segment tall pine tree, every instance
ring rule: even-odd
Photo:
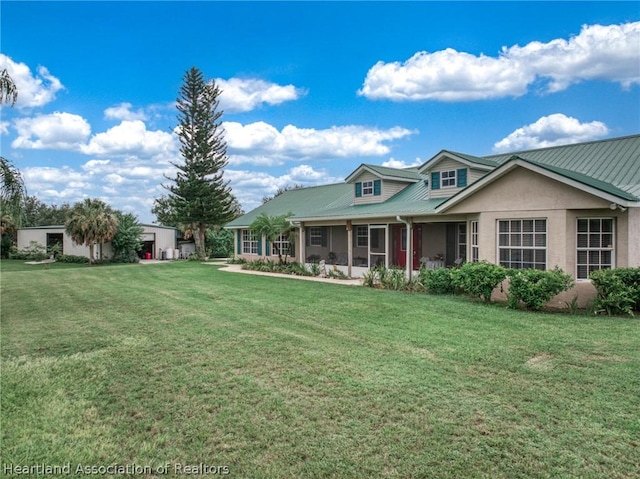
[[[180,151],[183,163],[172,163],[178,170],[176,178],[168,178],[174,184],[164,185],[170,194],[157,200],[154,209],[168,211],[175,222],[192,232],[196,246],[196,254],[202,258],[206,256],[205,249],[205,234],[208,226],[222,226],[235,217],[237,204],[228,185],[223,178],[223,170],[228,162],[226,146],[220,121],[223,112],[218,109],[221,91],[213,81],[205,82],[202,72],[193,67],[185,73],[177,104],[179,125],[177,131],[181,146]]]

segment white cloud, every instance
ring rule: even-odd
[[[388,154],[391,149],[384,143],[403,138],[416,132],[400,127],[383,130],[361,126],[336,126],[323,130],[299,128],[289,124],[279,132],[275,127],[264,122],[257,122],[245,125],[234,122],[224,122],[225,135],[232,164],[246,162],[262,164],[276,164],[290,160],[305,160],[313,158],[338,158],[366,156],[377,156]]]
[[[115,106],[105,109],[104,114],[106,119],[125,120],[131,121],[138,120],[146,120],[147,118],[145,113],[140,109],[136,111],[132,111],[132,103],[125,102]]]
[[[229,180],[234,194],[245,210],[249,211],[262,204],[262,197],[273,196],[279,188],[295,185],[310,186],[321,185],[343,181],[343,179],[329,176],[324,170],[317,170],[308,165],[299,165],[290,169],[285,173],[279,176],[275,176],[265,172],[242,170],[225,170],[225,178]]]
[[[390,158],[390,159],[382,163],[382,166],[394,168],[400,168],[400,169],[404,168],[415,167],[419,166],[423,164],[423,162],[420,158],[416,158],[412,163],[408,163],[402,160],[398,160],[394,158]]]
[[[500,141],[494,144],[494,151],[503,152],[533,149],[588,141],[598,139],[608,134],[609,130],[604,123],[597,121],[582,123],[575,118],[558,113],[540,118],[534,123],[519,128]]]
[[[9,122],[5,121],[0,121],[0,134],[8,134],[8,128],[10,124]]]
[[[305,94],[304,90],[297,88],[292,85],[281,85],[257,79],[247,79],[233,78],[226,80],[218,78],[214,81],[222,91],[220,98],[221,108],[226,112],[244,112],[254,110],[263,104],[276,105],[288,101],[296,100]]]
[[[19,108],[26,107],[39,107],[47,104],[54,100],[57,92],[63,89],[64,87],[58,78],[50,74],[47,68],[43,66],[39,66],[35,75],[26,64],[14,62],[10,57],[0,53],[0,69],[6,69],[16,85],[18,92],[18,98],[15,106]]]
[[[19,118],[13,122],[18,135],[11,144],[13,148],[77,150],[87,139],[91,132],[90,124],[81,116],[63,112],[56,112],[46,115],[41,115],[31,118]]]
[[[377,63],[369,70],[359,94],[370,99],[409,100],[468,101],[524,95],[537,78],[548,81],[547,90],[553,92],[563,90],[573,83],[588,80],[604,80],[618,82],[625,88],[640,83],[640,73],[637,68],[640,61],[640,22],[618,25],[603,26],[599,25],[583,26],[580,34],[567,40],[555,39],[547,43],[534,41],[524,46],[504,47],[497,57],[479,56],[450,49],[431,53],[422,51],[417,53],[405,62]]]
[[[130,121],[126,120],[104,132],[94,135],[87,144],[81,147],[82,152],[89,155],[106,156],[124,156],[128,155],[146,157],[162,156],[166,158],[174,156],[177,151],[177,141],[174,135],[160,130],[152,131],[147,130],[145,123],[139,120]]]

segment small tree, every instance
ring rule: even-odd
[[[116,215],[110,207],[100,200],[87,198],[83,202],[79,202],[74,205],[70,211],[70,215],[65,225],[65,229],[68,234],[76,244],[83,244],[89,246],[90,252],[90,263],[94,262],[94,244],[107,242],[112,240],[117,232],[118,223]]]
[[[291,246],[293,227],[286,218],[293,215],[290,213],[278,216],[269,216],[263,212],[253,221],[248,228],[260,237],[265,236],[270,243],[272,243],[278,254],[280,264],[283,264],[282,252],[277,241],[282,236],[284,236]],[[284,261],[286,264],[287,251]]]
[[[213,81],[205,82],[203,75],[198,69],[192,68],[185,73],[177,104],[179,125],[176,131],[181,144],[180,152],[184,162],[172,164],[179,170],[175,178],[168,178],[174,183],[164,187],[169,191],[168,195],[157,200],[154,210],[160,212],[173,222],[185,225],[192,230],[196,246],[196,254],[203,259],[206,255],[205,248],[206,229],[211,226],[222,226],[235,217],[237,204],[228,185],[223,178],[223,170],[228,162],[220,119],[223,111],[218,110],[221,91]]]
[[[120,212],[115,212],[118,223],[117,231],[112,240],[112,245],[115,260],[129,263],[138,262],[138,253],[142,248],[142,237],[144,229],[139,223],[135,215],[131,214],[124,214]]]
[[[0,103],[11,103],[11,106],[14,106],[18,98],[18,91],[16,86],[13,80],[6,69],[3,69],[0,73]]]

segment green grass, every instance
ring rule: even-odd
[[[340,285],[221,272],[217,267],[192,262],[41,270],[7,268],[1,262],[1,451],[3,464],[93,465],[128,464],[156,467],[203,463],[229,466],[229,477],[250,478],[439,478],[479,477],[496,478],[637,478],[640,451],[640,320],[633,318],[607,318],[518,312],[456,298],[409,294]]]

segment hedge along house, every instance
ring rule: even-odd
[[[343,183],[288,191],[228,224],[235,232],[237,255],[248,259],[275,257],[275,249],[262,238],[255,237],[248,227],[261,212],[270,215],[288,214],[298,234],[293,257],[304,264],[322,259],[356,278],[375,265],[405,267],[408,276],[421,267],[454,266],[464,261],[484,260],[511,268],[563,269],[577,280],[577,290],[594,292],[587,280],[590,272],[597,269],[640,265],[640,135],[482,157],[443,150],[419,168],[398,169],[362,164]]]
[[[66,234],[64,225],[47,226],[20,228],[17,233],[17,245],[18,251],[27,248],[33,242],[45,247],[47,250],[55,244],[61,244],[61,254],[90,257],[89,246],[75,244],[70,236]],[[143,259],[148,252],[152,259],[161,259],[163,251],[170,249],[176,251],[179,231],[175,228],[157,225],[141,224],[143,231],[142,239],[143,247],[140,254]],[[94,259],[107,259],[113,257],[113,252],[110,241],[97,245],[94,249]]]

